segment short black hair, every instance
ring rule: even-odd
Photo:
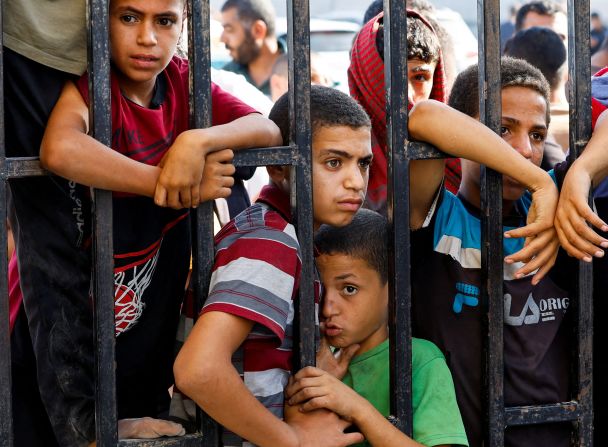
[[[346,126],[355,129],[364,127],[371,128],[371,121],[364,109],[352,98],[348,95],[335,89],[318,85],[311,85],[310,92],[310,102],[311,126],[313,135],[320,129],[326,127]],[[277,101],[269,113],[269,117],[280,129],[284,145],[289,145],[290,123],[288,109],[288,93],[284,93]]]
[[[430,27],[425,24],[419,17],[407,16],[407,56],[408,60],[413,59],[418,59],[427,63],[438,61],[440,53],[440,44],[437,36]],[[379,28],[376,35],[376,48],[383,61],[384,59],[384,40],[383,19],[381,19]]]
[[[227,0],[222,6],[221,11],[224,12],[229,9],[234,8],[237,10],[237,15],[240,21],[248,27],[257,20],[261,20],[266,24],[268,36],[274,36],[276,28],[275,23],[276,14],[272,3],[268,0]]]
[[[547,106],[546,119],[548,125],[550,121],[550,89],[548,83],[542,73],[538,69],[522,59],[516,59],[511,57],[503,56],[501,59],[501,89],[514,86],[528,88],[537,92],[544,98]],[[451,91],[448,103],[451,107],[472,117],[479,117],[479,105],[478,82],[479,73],[478,64],[474,64],[463,71],[457,77]]]
[[[558,88],[564,72],[566,68],[567,52],[566,48],[560,36],[551,29],[542,27],[534,27],[518,32],[505,43],[504,55],[525,60],[540,70],[548,81],[552,90]]]
[[[524,21],[528,13],[534,12],[540,15],[548,15],[552,16],[558,13],[566,13],[560,4],[550,0],[536,0],[522,5],[518,11],[516,16],[515,31],[518,31],[522,29]]]
[[[434,14],[435,10],[434,5],[427,0],[406,0],[406,8],[417,12],[423,15],[427,18]],[[368,7],[364,15],[363,24],[367,23],[370,20],[376,16],[383,11],[383,0],[374,0]]]
[[[318,253],[330,255],[340,254],[363,260],[374,270],[378,273],[382,284],[386,284],[388,277],[388,254],[387,250],[388,238],[388,226],[386,218],[374,211],[366,209],[360,209],[348,225],[341,227],[335,227],[327,225],[322,225],[315,236],[315,246]]]
[[[383,0],[374,0],[368,7],[364,14],[363,20],[363,24],[365,24],[371,20],[373,18],[383,11]]]

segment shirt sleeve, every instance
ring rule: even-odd
[[[413,398],[414,440],[429,447],[446,444],[468,446],[466,434],[456,399],[454,386],[451,374],[442,355],[436,347],[433,348],[437,350],[437,355],[417,369],[413,377]]]
[[[75,85],[77,89],[81,95],[86,104],[89,105],[89,101],[88,78],[88,73],[84,73],[79,79],[75,81]]]
[[[244,234],[234,234],[234,241],[229,237],[223,241],[231,244],[225,248],[220,246],[216,254],[215,263],[210,285],[210,292],[202,312],[219,311],[242,317],[264,326],[277,336],[282,342],[285,336],[286,327],[293,317],[293,307],[292,302],[297,289],[301,266],[296,240],[284,231],[268,228],[260,228]]]
[[[214,83],[211,84],[212,106],[212,125],[218,125],[225,124],[247,115],[259,112],[229,93],[226,92]]]

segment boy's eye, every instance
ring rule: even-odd
[[[129,14],[125,14],[120,17],[120,18],[122,22],[127,23],[133,23],[138,19],[133,15]]]
[[[355,295],[358,291],[358,290],[355,286],[349,285],[345,285],[342,290],[344,295],[349,296]]]
[[[369,168],[371,164],[371,159],[365,159],[360,161],[359,160],[359,164],[360,168],[365,170],[369,169]]]
[[[327,160],[325,163],[328,167],[334,169],[340,167],[341,163],[341,161],[337,159],[329,159],[331,160]]]
[[[530,135],[531,139],[536,142],[543,142],[545,139],[545,135],[539,132],[532,132]]]
[[[162,26],[170,26],[176,23],[176,22],[174,19],[166,17],[164,17],[158,19],[158,24]]]
[[[501,126],[501,135],[506,135],[509,131],[509,129],[505,126]]]

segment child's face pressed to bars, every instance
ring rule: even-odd
[[[324,319],[325,333],[330,345],[342,348],[357,343],[361,345],[358,354],[368,351],[383,342],[388,336],[387,324],[388,302],[388,283],[382,283],[379,273],[362,259],[344,254],[322,254],[315,259],[319,270],[324,288],[322,314]]]
[[[415,104],[420,101],[429,99],[432,91],[434,78],[434,73],[436,66],[436,61],[430,62],[428,63],[417,58],[408,59],[407,65],[408,75],[408,99],[411,104]]]
[[[522,156],[539,167],[542,160],[548,128],[546,115],[547,107],[546,101],[541,94],[530,88],[519,86],[510,86],[502,89],[502,99],[501,136],[508,143]],[[514,201],[520,198],[525,191],[525,187],[508,176],[503,176],[503,201]],[[463,181],[471,181],[475,184],[475,188],[479,191],[480,187],[480,173],[479,164],[463,159]]]
[[[151,94],[154,88],[156,77],[168,64],[175,52],[182,28],[183,11],[184,7],[183,0],[112,0],[110,8],[110,33],[111,55],[114,66],[118,71],[119,82],[124,93],[131,99]]]
[[[369,168],[372,158],[370,129],[366,127],[353,129],[347,126],[329,126],[319,128],[313,133],[312,146],[313,207],[313,220],[316,229],[322,224],[337,226],[343,226],[350,223],[354,215],[362,205],[366,193],[369,176]]]

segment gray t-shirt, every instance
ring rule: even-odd
[[[77,75],[81,75],[86,69],[87,38],[86,33],[86,0],[2,0],[5,19],[3,33],[4,45],[10,49],[26,57],[49,67]]]

